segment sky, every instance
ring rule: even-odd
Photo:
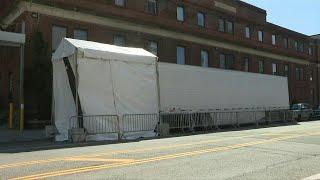
[[[267,21],[271,23],[276,24],[294,31],[302,33],[307,35],[311,35],[320,34],[320,0],[243,0],[243,1],[263,9],[267,10]]]

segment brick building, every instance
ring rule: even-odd
[[[311,37],[276,25],[266,21],[266,11],[238,0],[133,0],[51,0],[31,1],[17,0],[12,3],[5,2],[0,11],[2,28],[8,31],[21,32],[21,23],[25,21],[27,38],[26,47],[26,68],[35,66],[32,45],[32,38],[36,30],[40,31],[48,46],[49,55],[54,51],[63,37],[68,37],[124,46],[144,48],[159,56],[161,62],[166,62],[227,69],[285,76],[289,79],[290,102],[308,102],[312,104],[319,104],[319,41],[316,36]],[[1,67],[0,71],[8,75],[5,65],[9,66],[7,58],[12,58],[4,55],[0,48]],[[32,109],[36,106],[32,100],[33,96],[26,93],[26,105]],[[5,109],[6,99],[0,101],[1,109]],[[3,91],[2,96],[7,96],[8,92]],[[8,82],[2,82],[2,86],[6,86]],[[47,83],[51,83],[51,79],[48,79]]]

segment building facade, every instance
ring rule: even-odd
[[[287,76],[289,83],[290,103],[305,102],[315,105],[319,103],[319,40],[315,37],[311,37],[276,25],[266,21],[266,11],[238,0],[138,0],[134,1],[126,0],[52,0],[30,1],[19,0],[12,3],[5,2],[5,6],[0,10],[2,29],[17,32],[21,31],[21,24],[25,22],[27,39],[26,48],[26,68],[38,68],[34,60],[37,55],[34,49],[34,32],[41,32],[42,39],[46,45],[49,56],[54,52],[63,37],[67,37],[131,47],[141,47],[157,55],[160,61],[174,63],[217,68],[275,75],[280,76]],[[38,107],[32,100],[36,95],[29,95],[26,91],[26,105],[33,109]],[[7,100],[5,97],[0,104],[2,109],[6,109]],[[6,67],[1,65],[0,70],[4,74],[8,74]],[[0,57],[3,62],[7,62],[7,56],[3,56],[1,51]],[[6,79],[1,85],[6,87],[8,83]],[[9,92],[3,91],[2,96],[6,97]],[[46,82],[51,83],[50,77]],[[29,74],[25,73],[28,80]]]

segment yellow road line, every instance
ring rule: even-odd
[[[119,163],[103,165],[91,166],[86,167],[63,170],[32,175],[14,178],[10,179],[13,180],[27,179],[29,180],[40,179],[59,176],[68,175],[79,173],[94,171],[119,167],[141,164],[152,162],[160,161],[179,158],[183,157],[199,155],[207,153],[211,153],[215,152],[224,151],[246,147],[262,144],[290,139],[307,136],[311,136],[320,135],[320,133],[304,133],[306,134],[295,135],[276,138],[274,138],[266,140],[255,141],[251,142],[232,145],[201,150],[187,152],[168,155],[138,160],[131,162]]]
[[[52,162],[64,161],[68,158],[90,158],[104,156],[109,155],[113,155],[125,153],[135,153],[147,151],[158,150],[163,150],[177,148],[195,145],[207,144],[217,142],[225,141],[230,140],[239,139],[257,136],[257,134],[253,134],[255,135],[250,135],[235,137],[221,138],[223,139],[208,140],[191,143],[179,144],[175,145],[161,146],[149,148],[145,148],[130,150],[123,150],[113,151],[102,153],[90,154],[75,156],[68,156],[59,158],[55,158],[44,160],[35,160],[22,162],[7,164],[0,165],[0,169],[21,167],[22,166],[28,166],[37,164],[54,163]],[[299,132],[303,133],[305,132],[297,131],[289,131],[285,133],[292,132],[299,133]],[[259,134],[262,135],[266,135],[271,133],[266,133],[264,134]]]
[[[158,150],[172,149],[175,148],[190,146],[195,145],[205,144],[230,140],[239,139],[257,136],[258,135],[247,135],[245,136],[233,137],[211,140],[201,141],[193,143],[189,143],[174,145],[162,146],[149,148],[145,148],[130,150],[121,150],[108,152],[88,155],[73,156],[58,158],[54,158],[46,160],[38,160],[22,162],[0,165],[0,169],[8,168],[12,168],[24,166],[39,164],[56,162],[59,161],[63,161],[70,158],[90,158],[104,156],[109,155],[113,155],[125,153],[134,153],[147,151]]]
[[[136,160],[132,159],[112,159],[96,158],[68,158],[64,160],[73,161],[79,161],[94,162],[119,162],[117,163],[121,162],[123,163],[124,162],[132,162]]]

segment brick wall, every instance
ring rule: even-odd
[[[113,6],[113,0],[94,0],[90,1],[82,0],[72,0],[68,1],[58,0],[48,1],[49,5],[74,11],[82,12],[99,16],[104,16],[136,23],[143,24],[198,36],[223,42],[227,42],[251,48],[282,55],[303,59],[311,62],[316,57],[308,55],[307,51],[309,44],[309,37],[295,32],[266,22],[265,15],[265,11],[239,1],[220,1],[237,8],[237,14],[233,14],[222,9],[214,7],[214,1],[204,0],[195,1],[191,0],[177,1],[159,0],[158,16],[152,16],[147,13],[147,5],[145,0],[137,1],[128,1],[125,8]],[[290,97],[291,101],[308,102],[320,103],[311,100],[319,98],[311,98],[310,92],[312,88],[317,89],[316,95],[318,93],[317,84],[318,80],[310,82],[308,76],[311,70],[317,72],[315,67],[311,68],[309,66],[281,61],[254,55],[246,54],[231,50],[204,45],[191,42],[143,33],[112,28],[111,27],[60,18],[39,14],[37,18],[32,17],[32,12],[26,12],[14,22],[25,21],[27,27],[26,60],[26,67],[32,66],[32,54],[30,41],[34,31],[38,28],[43,32],[44,39],[46,39],[51,51],[52,37],[52,26],[56,25],[66,27],[68,31],[67,36],[73,39],[73,31],[76,29],[85,29],[88,33],[88,40],[112,44],[114,35],[122,35],[126,37],[127,42],[127,46],[146,48],[149,40],[158,41],[158,55],[161,61],[165,62],[176,63],[176,46],[181,45],[186,47],[186,64],[200,66],[200,54],[201,50],[206,50],[209,54],[209,66],[219,68],[219,54],[233,54],[235,57],[235,70],[244,70],[243,63],[245,56],[250,58],[249,72],[258,73],[258,61],[262,59],[265,63],[265,74],[272,74],[272,62],[277,64],[278,75],[284,75],[284,65],[289,63],[290,67],[289,81]],[[218,20],[219,16],[235,22],[235,35],[225,33],[218,32]],[[182,23],[176,21],[176,5],[181,3],[182,1],[186,9],[186,21]],[[196,14],[199,10],[206,12],[206,27],[203,28],[196,25]],[[299,53],[294,50],[294,40],[299,40],[305,42],[305,53]],[[251,40],[244,37],[244,27],[248,25],[253,26],[253,35]],[[302,67],[305,71],[304,80],[296,80],[295,67]],[[258,35],[257,33],[260,29],[265,31],[265,41],[262,43],[258,42]],[[271,34],[278,34],[278,42],[274,47],[271,43]],[[283,38],[289,37],[290,41],[290,48],[286,49],[283,45]]]

